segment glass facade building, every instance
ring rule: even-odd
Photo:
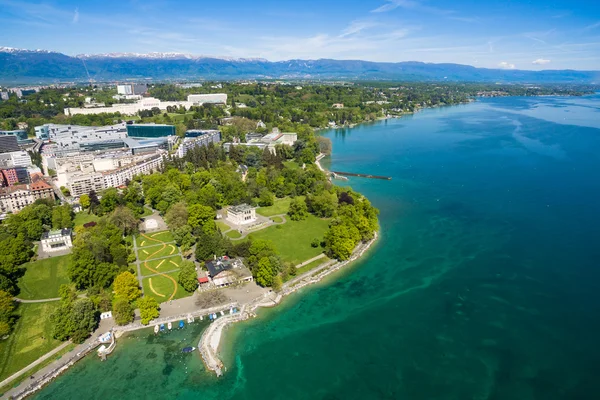
[[[175,126],[171,125],[149,124],[131,124],[127,126],[127,133],[129,137],[138,138],[155,138],[162,137],[171,136],[176,134]]]

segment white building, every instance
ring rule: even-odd
[[[71,229],[61,229],[55,230],[49,232],[45,232],[42,236],[41,241],[42,250],[47,253],[69,249],[72,247],[72,233]]]
[[[2,214],[9,213],[17,213],[25,207],[33,203],[37,200],[43,198],[54,199],[54,192],[51,186],[42,179],[41,175],[34,175],[32,178],[32,183],[27,185],[15,185],[8,187],[0,188],[0,211]]]
[[[30,155],[25,151],[16,151],[0,154],[0,168],[16,168],[21,167],[26,168],[32,166],[32,161]]]
[[[205,131],[195,130],[190,130],[186,132],[186,136],[180,144],[176,152],[177,157],[182,158],[191,149],[197,146],[206,146],[210,143],[218,143],[221,139],[221,135],[220,131],[216,130],[209,130]],[[189,137],[188,135],[193,135]]]
[[[217,104],[227,104],[227,94],[221,93],[215,93],[213,94],[192,94],[187,96],[187,101],[195,104],[193,105],[198,105],[206,103]]]
[[[276,153],[276,145],[287,145],[292,146],[297,140],[297,133],[287,133],[273,132],[259,138],[253,138],[251,133],[246,135],[247,141],[246,143],[232,142],[234,143],[225,143],[224,147],[227,152],[231,146],[250,146],[257,147],[261,149],[268,148],[271,153]]]
[[[242,204],[237,206],[230,206],[227,211],[227,220],[232,223],[236,225],[242,225],[251,223],[257,220],[256,219],[255,208],[252,207],[246,204]]]
[[[164,101],[151,97],[144,97],[134,103],[128,104],[114,104],[110,107],[82,108],[64,108],[64,115],[73,115],[82,114],[86,115],[104,113],[119,113],[123,115],[134,115],[143,110],[149,110],[153,108],[157,108],[164,112],[169,107],[189,107],[201,105],[205,103],[218,104],[226,104],[228,94],[216,93],[214,94],[196,94],[188,95],[187,101]]]

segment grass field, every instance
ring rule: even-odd
[[[26,271],[23,277],[19,279],[18,285],[20,289],[19,298],[27,300],[33,300],[59,297],[58,291],[61,284],[68,284],[67,270],[71,260],[71,255],[65,255],[36,261],[24,264]]]
[[[262,239],[271,240],[275,245],[283,260],[297,264],[316,256],[322,252],[322,248],[319,247],[315,248],[311,247],[311,243],[314,238],[322,240],[324,234],[328,228],[329,221],[320,219],[310,214],[308,218],[302,221],[288,221],[282,225],[271,226],[262,230],[256,232],[249,235],[250,239]]]
[[[173,257],[161,259],[152,260],[147,262],[148,266],[153,269],[160,272],[166,271],[170,271],[174,270],[179,269],[182,262],[182,257],[178,255]],[[150,275],[156,273],[151,271],[146,267],[146,263],[141,263],[141,267],[142,275],[145,276]]]
[[[291,199],[290,197],[286,197],[281,199],[275,199],[274,204],[271,206],[265,207],[261,207],[256,210],[257,213],[263,216],[268,217],[275,215],[281,214],[285,214],[288,212]],[[297,196],[303,199],[305,196]]]
[[[158,245],[150,247],[145,247],[141,249],[138,249],[138,253],[137,256],[140,261],[144,261],[150,259],[152,259],[169,256],[178,254],[178,250],[175,244],[174,243],[170,244],[167,244],[165,248],[161,249],[163,245]],[[155,254],[153,253],[158,252]]]
[[[144,210],[141,216],[140,217],[142,218],[147,216],[152,215],[153,211],[149,208],[148,207],[144,207],[143,210]]]
[[[218,221],[215,221],[216,226],[223,232],[227,231],[227,230],[231,229],[230,226],[225,223],[225,222],[217,220]]]
[[[323,257],[310,263],[300,268],[297,268],[297,276],[307,272],[313,269],[330,260],[328,257]]]
[[[143,284],[144,295],[147,296],[153,297],[160,303],[168,301],[174,289],[174,283],[169,279],[163,276],[157,275],[149,278],[144,278],[142,282]],[[190,296],[193,294],[187,292],[177,283],[177,291],[173,299],[177,299]],[[171,276],[176,282],[178,277],[178,272],[173,272],[165,275]]]
[[[160,232],[152,233],[146,234],[146,235],[163,242],[170,242],[174,240],[172,235],[170,231],[162,231]],[[137,248],[145,247],[154,246],[161,243],[154,240],[150,240],[141,235],[136,235]]]
[[[240,238],[242,236],[240,232],[236,230],[232,230],[226,233],[226,235],[230,238],[235,239]]]
[[[291,169],[299,169],[300,167],[300,165],[295,161],[286,161],[282,163],[287,167]]]
[[[270,218],[273,222],[277,223],[281,223],[283,222],[283,218],[279,216],[275,216]]]
[[[59,304],[58,302],[19,304],[16,312],[19,317],[13,331],[7,339],[0,341],[0,380],[4,379],[23,368],[40,357],[61,344],[61,342],[52,338],[51,333],[52,325],[49,319],[50,315]]]
[[[85,224],[85,223],[92,222],[92,221],[97,222],[100,218],[94,214],[90,214],[89,215],[87,211],[83,211],[76,214],[73,223],[74,221],[74,226],[81,226]]]

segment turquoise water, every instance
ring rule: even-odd
[[[262,310],[258,319],[235,326],[227,332],[224,358],[229,371],[219,380],[205,371],[197,353],[182,356],[180,348],[199,339],[201,326],[155,338],[151,332],[136,333],[134,338],[122,340],[113,356],[103,363],[91,356],[39,393],[38,399],[148,399],[523,399],[600,399],[598,336],[600,332],[600,178],[600,95],[581,98],[510,98],[488,99],[467,105],[426,111],[416,115],[327,133],[335,145],[330,167],[335,170],[393,176],[392,182],[354,178],[348,183],[368,196],[381,211],[381,239],[368,257],[322,283],[302,291],[274,310]]]

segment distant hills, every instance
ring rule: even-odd
[[[73,81],[86,81],[90,78],[96,81],[110,81],[127,79],[176,80],[211,79],[325,79],[358,80],[446,81],[537,83],[600,83],[600,71],[553,70],[537,71],[488,69],[456,64],[437,64],[417,62],[406,62],[390,63],[355,60],[334,60],[330,59],[308,60],[294,60],[273,62],[263,59],[240,59],[199,56],[177,53],[152,53],[148,54],[118,53],[70,56],[60,53],[43,50],[28,50],[0,47],[0,83],[6,84],[23,83],[43,83]]]

